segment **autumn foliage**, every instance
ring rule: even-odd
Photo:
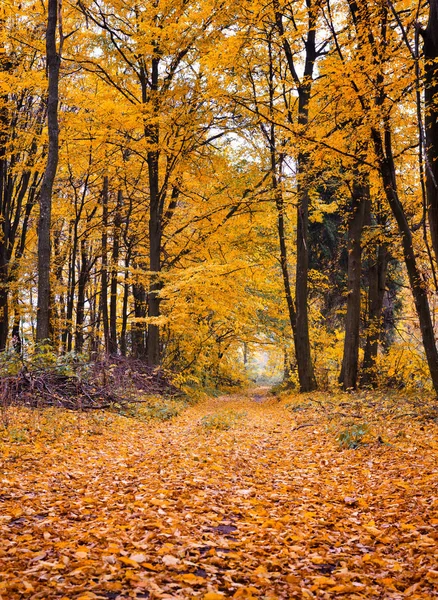
[[[438,0],[136,0],[1,0],[0,11],[0,600],[22,599],[257,598],[434,598],[438,584],[436,527],[438,351]]]
[[[436,409],[412,396],[365,394],[346,401],[345,396],[307,395],[266,398],[264,389],[249,396],[217,399],[188,409],[171,422],[120,416],[114,413],[42,412],[10,412],[8,432],[2,431],[1,446],[2,490],[0,570],[0,597],[5,599],[32,598],[96,599],[167,598],[218,600],[222,598],[408,598],[424,600],[435,597],[438,574],[436,567],[438,508],[433,490],[437,482]]]

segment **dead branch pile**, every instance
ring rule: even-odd
[[[133,402],[145,402],[145,396],[156,395],[174,396],[181,395],[181,391],[172,384],[162,371],[150,369],[140,361],[118,357],[109,357],[93,363],[85,375],[60,373],[55,370],[29,370],[24,366],[17,375],[2,376],[0,380],[0,404],[5,405],[19,405],[31,407],[55,406],[73,410],[101,409]]]
[[[93,374],[93,380],[98,381],[102,387],[107,388],[108,386],[119,391],[123,397],[133,396],[132,400],[136,401],[136,394],[151,395],[182,396],[181,390],[174,385],[169,377],[164,371],[150,367],[140,360],[118,356],[110,356],[94,363],[92,370]]]

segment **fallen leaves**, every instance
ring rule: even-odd
[[[99,423],[97,416],[57,413],[58,436],[30,431],[30,413],[21,412],[22,426],[28,426],[30,442],[15,443],[5,436],[1,445],[2,468],[0,498],[0,596],[2,600],[35,599],[112,600],[134,598],[268,599],[311,598],[433,598],[438,582],[436,566],[438,513],[437,484],[436,423],[429,423],[426,430],[421,422],[383,421],[367,415],[371,430],[392,444],[371,443],[354,449],[340,449],[330,412],[306,399],[306,410],[293,412],[294,432],[291,415],[281,402],[217,399],[190,409],[169,424],[150,425],[114,416]],[[223,406],[247,416],[237,426],[212,433],[199,424],[203,414],[220,413]],[[298,428],[301,420],[318,424],[318,429]],[[401,426],[407,435],[398,436]]]

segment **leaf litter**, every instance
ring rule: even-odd
[[[169,422],[147,423],[109,413],[73,413],[58,408],[39,412],[18,407],[1,433],[0,546],[0,599],[124,600],[130,598],[216,600],[220,598],[347,598],[424,599],[437,597],[438,454],[437,421],[425,400],[371,393],[358,395],[295,395],[284,399],[236,396],[213,399],[189,408]],[[206,430],[202,423],[225,410],[246,416],[227,429]],[[348,431],[354,431],[354,445],[344,444]]]

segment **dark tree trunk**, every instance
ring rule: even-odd
[[[308,277],[309,261],[308,238],[309,188],[308,173],[310,168],[309,157],[305,152],[299,152],[297,160],[297,257],[295,291],[295,309],[296,313],[295,342],[296,358],[301,392],[309,392],[317,388],[311,356],[308,315]],[[306,1],[308,21],[307,36],[305,43],[304,72],[301,80],[296,69],[294,53],[286,37],[283,22],[283,16],[277,0],[274,3],[276,25],[279,32],[289,71],[298,93],[298,123],[303,129],[307,127],[309,118],[309,111],[314,67],[317,56],[316,47],[316,21],[319,5],[311,0]]]
[[[427,292],[427,286],[422,277],[417,261],[413,245],[412,235],[404,209],[397,192],[396,179],[396,172],[392,149],[391,135],[388,124],[385,129],[384,140],[379,130],[372,128],[372,137],[378,161],[386,198],[396,220],[402,240],[403,253],[412,293],[420,326],[423,344],[432,381],[435,392],[438,394],[438,355]]]
[[[76,264],[78,241],[78,219],[76,218],[72,229],[69,233],[70,237],[72,234],[72,247],[69,259],[67,294],[66,301],[66,318],[63,336],[63,346],[67,352],[71,352],[73,341],[72,328],[73,330],[73,323],[74,301],[76,289]]]
[[[125,258],[125,271],[123,288],[124,290],[123,294],[122,311],[122,323],[120,339],[120,351],[122,356],[127,356],[127,339],[128,311],[129,292],[130,286],[129,281],[130,253],[129,249]]]
[[[8,333],[9,316],[8,305],[9,288],[8,273],[8,263],[2,255],[1,248],[0,246],[0,352],[6,349]]]
[[[104,351],[108,353],[109,341],[108,301],[108,236],[107,232],[108,224],[108,207],[109,185],[108,178],[106,175],[103,182],[102,199],[102,234],[101,241],[102,247],[101,270],[101,282],[100,305],[100,315],[103,326],[104,340]]]
[[[361,174],[355,169],[352,193],[351,214],[348,225],[347,241],[348,259],[347,282],[347,309],[345,321],[345,334],[342,366],[339,378],[339,382],[343,390],[356,389],[357,385],[360,333],[361,285],[361,263],[362,249],[361,244],[366,205],[370,202],[369,187],[367,181],[361,181]]]
[[[58,54],[56,39],[58,19],[58,0],[48,0],[48,19],[46,35],[46,47],[48,82],[48,94],[47,111],[48,133],[49,139],[47,163],[42,183],[39,202],[40,206],[40,214],[38,228],[38,288],[37,311],[37,324],[36,337],[38,343],[50,338],[50,283],[51,245],[50,241],[51,225],[52,195],[58,164],[58,147],[59,143],[58,112],[59,77],[61,58],[60,51]]]
[[[375,369],[378,352],[379,342],[383,321],[383,301],[385,292],[387,268],[388,264],[389,254],[385,243],[380,243],[374,251],[374,255],[369,257],[368,281],[369,279],[368,296],[367,334],[364,352],[364,357],[362,366],[361,385],[368,386],[374,386],[376,383],[376,373]]]
[[[160,200],[159,193],[158,166],[159,156],[158,151],[150,151],[148,154],[148,162],[150,194],[149,235],[149,253],[151,280],[148,297],[148,317],[156,318],[160,316],[160,303],[159,292],[161,288],[160,274],[161,268],[161,241],[162,233],[161,229]],[[159,325],[152,323],[148,323],[147,350],[147,361],[149,366],[154,367],[160,365],[160,338]],[[158,132],[150,134],[154,140],[154,144],[158,144]]]
[[[297,255],[295,297],[296,319],[295,344],[297,365],[301,392],[309,392],[317,388],[311,356],[308,317],[308,275],[309,263],[308,240],[308,221],[309,199],[307,185],[299,181],[306,173],[308,162],[304,155],[300,155],[298,161],[298,176],[299,180],[298,189],[297,224]]]
[[[146,333],[145,320],[147,312],[147,307],[146,292],[144,286],[140,283],[136,283],[133,285],[134,311],[134,315],[136,320],[133,326],[132,337],[133,353],[134,357],[142,360],[146,358]]]
[[[110,354],[117,354],[117,299],[118,277],[118,267],[120,248],[120,230],[122,218],[121,211],[123,200],[122,191],[119,189],[117,200],[116,210],[114,218],[113,239],[112,259],[111,270],[110,295],[109,335],[108,350]]]
[[[279,186],[278,179],[276,172],[277,167],[276,163],[275,150],[271,152],[272,184],[275,196],[275,200],[277,212],[277,228],[280,250],[280,262],[287,307],[289,319],[295,344],[296,356],[298,351],[297,345],[296,324],[296,313],[291,288],[289,270],[284,217],[285,209],[283,199],[282,191]]]
[[[78,279],[78,289],[76,307],[76,318],[75,341],[75,349],[77,353],[83,352],[84,336],[83,328],[85,317],[85,298],[86,286],[88,281],[89,269],[86,241],[82,239],[81,246],[81,261]]]
[[[7,219],[7,178],[8,166],[6,154],[6,149],[8,137],[9,118],[8,117],[8,95],[2,95],[0,98],[0,216],[0,319],[0,351],[5,350],[7,341],[8,331],[8,294],[9,290],[8,273],[8,263],[7,250],[8,242]],[[11,67],[9,60],[5,60],[4,55],[0,57],[0,68],[1,72],[9,71]],[[0,26],[4,26],[4,21],[0,18]]]
[[[438,262],[438,108],[437,104],[438,92],[438,0],[429,0],[429,17],[426,29],[422,31],[424,42],[423,48],[424,56],[424,87],[426,154],[427,159],[426,170],[426,178],[427,204],[431,238],[435,257]]]

